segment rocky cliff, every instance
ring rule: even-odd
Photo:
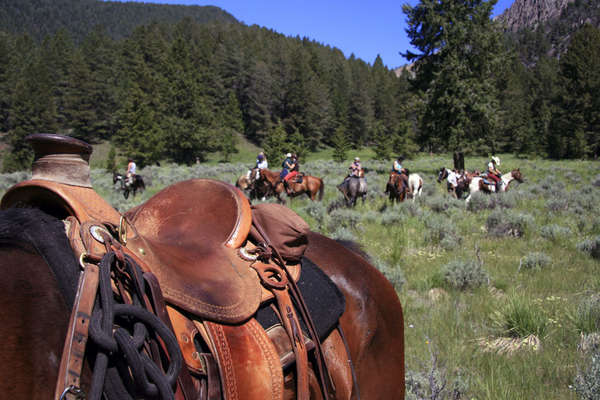
[[[524,28],[535,30],[539,25],[548,21],[554,20],[560,17],[561,13],[572,0],[515,0],[511,7],[507,9],[504,13],[495,18],[502,23],[507,31],[516,32]]]

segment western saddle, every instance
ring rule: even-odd
[[[172,327],[187,367],[182,370],[175,397],[182,399],[282,399],[284,394],[283,359],[289,359],[292,353],[296,366],[296,394],[298,399],[308,399],[315,387],[327,398],[332,390],[319,341],[295,284],[300,275],[300,264],[281,258],[276,246],[269,242],[269,228],[258,224],[248,201],[239,189],[223,182],[206,179],[193,179],[177,183],[159,192],[143,204],[121,215],[92,189],[88,163],[92,148],[86,143],[73,138],[50,134],[35,134],[27,138],[35,152],[32,179],[13,186],[2,199],[0,208],[35,207],[65,221],[66,231],[75,254],[86,268],[101,258],[108,248],[106,241],[136,262],[144,272],[155,275],[166,301],[166,323]],[[67,338],[55,398],[69,398],[69,388],[79,386],[78,374],[70,374],[74,356],[72,339]],[[273,307],[282,320],[279,329],[265,330],[253,317],[260,305],[267,300],[274,300]],[[307,224],[289,209],[279,210],[298,222],[296,237],[308,231]],[[309,370],[308,351],[314,347],[318,378]],[[301,333],[299,315],[308,327],[308,333]],[[74,328],[87,337],[87,326]]]

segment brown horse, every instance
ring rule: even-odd
[[[0,254],[2,258],[0,288],[0,333],[4,343],[0,351],[0,389],[5,397],[17,400],[52,398],[70,311],[66,304],[72,302],[79,270],[66,237],[62,221],[33,209],[20,210],[14,209],[0,212]],[[309,233],[309,245],[304,255],[320,266],[336,285],[345,298],[346,308],[340,320],[340,324],[354,368],[356,386],[350,373],[345,373],[348,361],[333,350],[340,345],[340,336],[335,329],[321,344],[336,391],[335,399],[404,399],[404,353],[402,308],[394,289],[384,276],[357,253],[317,233]],[[284,399],[295,399],[294,385],[285,383]],[[249,381],[247,390],[241,398],[249,400],[260,400],[250,394],[253,383]],[[52,265],[66,266],[66,269],[48,268]],[[89,377],[89,369],[82,379],[83,385]],[[311,398],[320,399],[322,395],[313,392]],[[286,377],[292,379],[294,373],[288,371]]]
[[[395,201],[399,202],[403,202],[408,195],[411,194],[407,174],[399,174],[395,172],[391,172],[387,183],[385,193],[389,195],[389,199],[393,202]]]
[[[322,200],[324,189],[324,181],[320,178],[309,175],[303,175],[300,177],[293,177],[288,183],[288,185],[291,190],[289,197],[296,197],[305,194],[312,200],[316,200],[318,194],[318,200]],[[281,195],[285,190],[283,183],[280,177],[280,172],[263,169],[260,172],[260,177],[258,181],[266,183],[270,188],[272,193],[277,197],[278,201],[283,202]],[[298,182],[299,178],[303,181]]]

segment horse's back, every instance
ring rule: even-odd
[[[349,346],[351,359],[355,366],[361,398],[370,399],[404,399],[404,344],[402,307],[394,288],[386,278],[362,256],[337,242],[319,234],[310,232],[308,239],[308,246],[305,256],[322,268],[342,292],[346,299],[346,310],[339,321],[341,325]]]

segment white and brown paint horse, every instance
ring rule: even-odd
[[[487,184],[484,180],[484,176],[477,176],[473,177],[469,185],[469,195],[466,200],[467,204],[470,200],[472,195],[476,192],[481,191],[487,193],[491,193],[496,192],[496,187],[494,183]],[[501,178],[501,182],[499,190],[500,192],[504,192],[508,190],[510,184],[514,179],[520,183],[524,181],[522,174],[519,168],[517,168],[508,173],[502,174]]]

